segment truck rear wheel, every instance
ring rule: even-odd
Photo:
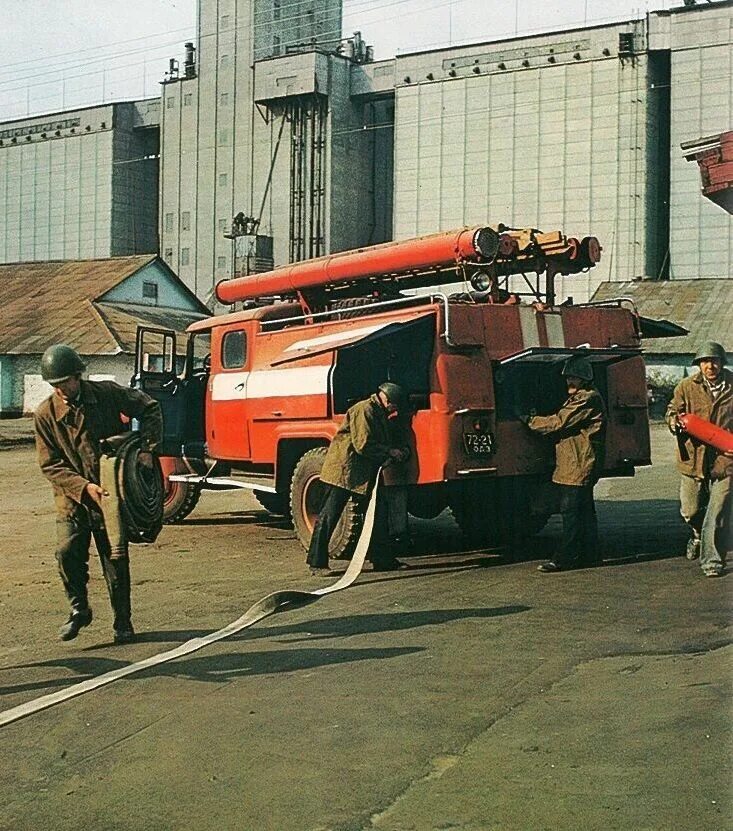
[[[308,548],[316,520],[323,502],[324,486],[319,479],[327,451],[326,447],[317,447],[306,452],[297,463],[292,476],[290,504],[293,524],[297,536],[304,549]],[[353,553],[362,525],[363,515],[360,507],[354,499],[350,499],[345,508],[332,536],[329,546],[329,557],[336,559],[349,559]]]
[[[496,547],[504,542],[502,525],[496,503],[495,483],[469,482],[462,481],[450,483],[448,499],[450,510],[461,531],[466,545],[471,548]]]
[[[521,477],[517,476],[488,482],[473,482],[463,481],[453,483],[449,493],[449,506],[467,544],[472,547],[493,547],[507,545],[517,546],[541,531],[553,511],[538,503],[537,496],[541,482],[535,477]]]
[[[163,523],[168,524],[174,524],[179,522],[189,515],[197,505],[202,490],[198,484],[183,482],[171,482],[168,478],[168,474],[179,473],[189,473],[188,469],[181,459],[173,457],[161,457],[160,461],[165,483],[163,510]]]

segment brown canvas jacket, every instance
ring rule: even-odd
[[[683,379],[676,387],[666,413],[666,419],[670,430],[674,432],[675,415],[686,413],[694,414],[733,433],[733,371],[723,368],[722,372],[727,383],[725,391],[714,401],[701,373]],[[700,479],[707,478],[720,479],[733,475],[733,459],[689,436],[682,435],[678,446],[677,469],[684,475]]]
[[[38,406],[35,415],[35,436],[38,461],[42,471],[51,483],[58,514],[66,518],[73,517],[83,502],[86,485],[91,482],[99,484],[100,440],[124,432],[127,428],[121,419],[121,414],[139,420],[143,449],[155,450],[162,438],[163,423],[160,405],[143,392],[123,387],[112,381],[91,381],[81,380],[80,406],[70,406],[55,392]]]
[[[582,389],[570,395],[556,414],[545,416],[533,416],[528,423],[528,427],[535,432],[553,437],[555,441],[556,464],[552,479],[556,484],[579,486],[595,482],[601,467],[606,415],[603,399],[596,389]]]
[[[349,409],[327,452],[320,478],[324,482],[362,495],[366,493],[379,468],[389,457],[390,448],[406,446],[407,441],[394,435],[385,411],[375,394],[368,399],[357,403]]]

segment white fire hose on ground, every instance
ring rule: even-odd
[[[173,649],[70,686],[65,689],[43,696],[4,711],[0,712],[0,728],[11,723],[109,684],[122,678],[171,661],[199,650],[211,644],[236,634],[263,619],[275,613],[311,603],[327,595],[348,588],[361,573],[369,546],[374,524],[377,494],[379,483],[377,479],[368,503],[361,532],[351,562],[343,575],[336,583],[314,591],[283,590],[269,594],[254,604],[240,617],[225,627],[202,637],[192,639]]]

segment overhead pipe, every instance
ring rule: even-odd
[[[216,296],[220,303],[229,304],[263,296],[287,294],[332,284],[455,266],[461,262],[490,262],[496,256],[500,236],[490,227],[480,226],[472,228],[435,234],[419,238],[392,242],[334,254],[281,267],[270,272],[220,281],[216,286]]]

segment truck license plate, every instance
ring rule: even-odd
[[[493,437],[491,433],[487,433],[465,432],[463,435],[466,452],[470,455],[477,456],[481,456],[490,455],[493,451]]]

